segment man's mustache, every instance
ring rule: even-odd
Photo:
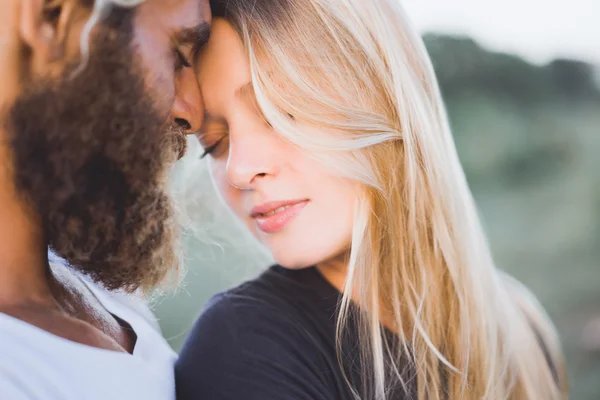
[[[187,148],[187,141],[186,136],[188,133],[183,127],[174,125],[169,125],[165,131],[164,135],[166,142],[166,146],[168,146],[177,156],[176,160],[180,160],[186,154]]]

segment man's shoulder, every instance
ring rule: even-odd
[[[31,351],[35,354],[40,352],[39,346],[46,346],[46,339],[59,338],[72,342],[104,349],[119,351],[120,347],[113,341],[89,324],[77,319],[52,310],[42,309],[38,307],[17,306],[0,308],[0,337],[1,347],[8,348],[24,352]]]
[[[145,399],[172,399],[173,387],[172,369],[175,358],[165,344],[159,344],[157,340],[162,340],[157,333],[155,336],[144,335],[139,352],[143,359],[118,350],[114,343],[107,343],[108,337],[82,323],[81,329],[69,330],[65,333],[54,332],[46,326],[42,327],[26,322],[22,315],[18,318],[5,313],[0,313],[0,399],[22,400],[49,399],[77,400],[85,398],[90,400],[112,398],[139,398],[142,393]],[[53,323],[60,328],[62,322],[57,319]]]

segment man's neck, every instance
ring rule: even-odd
[[[48,301],[51,294],[48,282],[48,270],[47,249],[41,221],[16,191],[13,182],[12,174],[8,166],[8,149],[0,142],[0,307],[32,302],[43,302]],[[0,130],[0,138],[5,137]]]
[[[17,194],[12,183],[10,169],[0,167],[0,311],[27,322],[53,334],[78,343],[109,350],[133,352],[136,337],[131,327],[123,321],[123,326],[104,307],[81,281],[65,270],[57,273],[51,269],[48,263],[47,247],[40,219]],[[2,158],[2,146],[0,143],[0,164],[7,158]]]

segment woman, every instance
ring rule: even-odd
[[[200,56],[198,75],[207,112],[199,138],[220,195],[234,213],[269,250],[278,264],[256,279],[215,297],[201,316],[183,350],[176,370],[179,399],[212,399],[557,399],[566,397],[564,372],[556,333],[530,292],[495,268],[452,139],[436,80],[423,44],[407,20],[397,0],[229,0],[212,10],[216,18],[209,44]]]

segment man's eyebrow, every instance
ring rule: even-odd
[[[209,39],[210,35],[210,26],[207,22],[203,22],[193,27],[185,28],[176,33],[175,40],[180,45],[191,45],[192,49],[192,61],[195,62],[198,55],[202,47],[206,44]]]

